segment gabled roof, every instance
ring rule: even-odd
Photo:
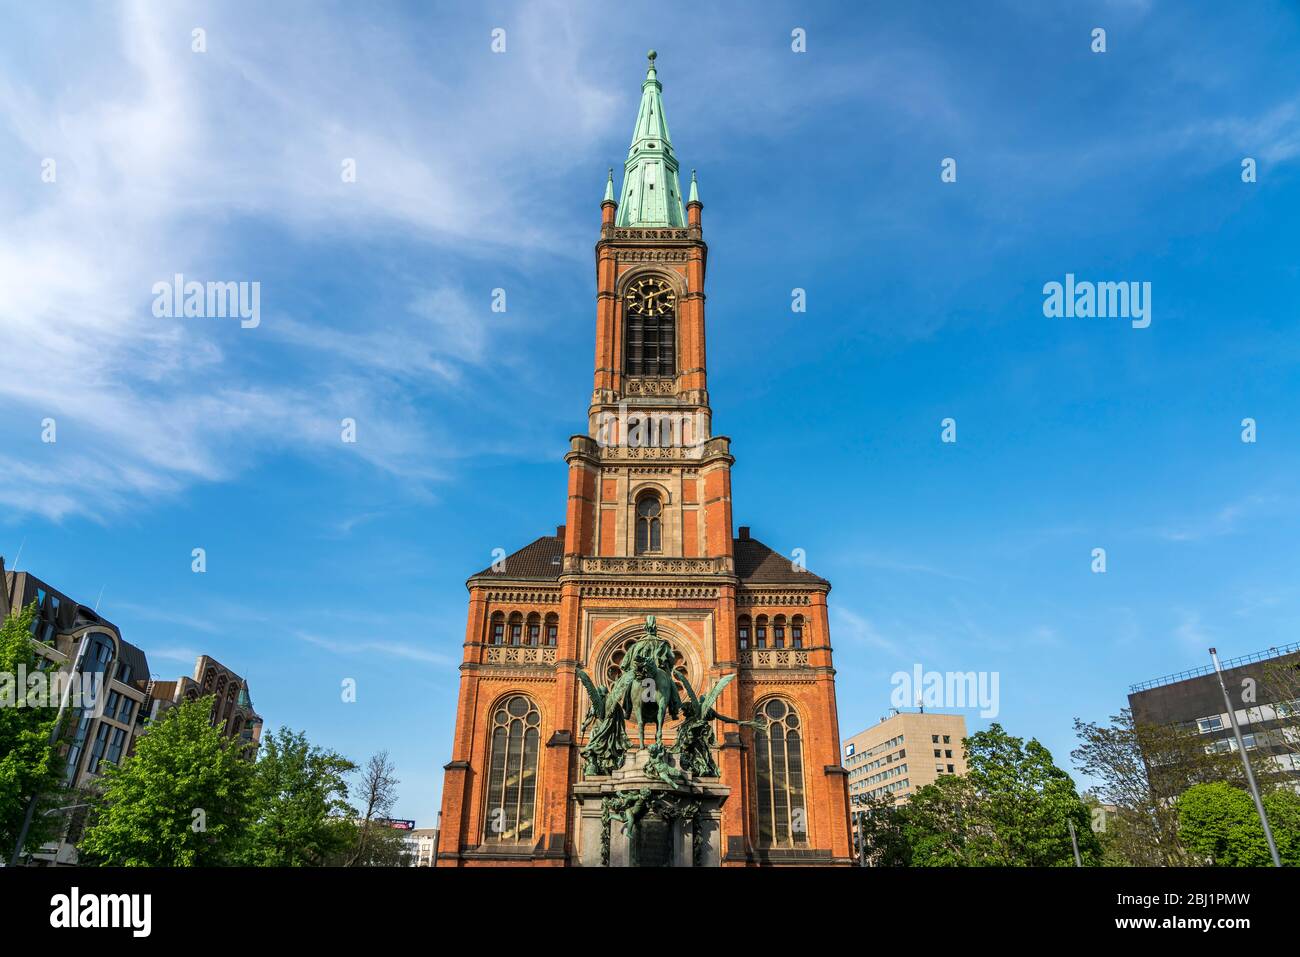
[[[773,550],[753,537],[735,538],[733,543],[737,576],[745,583],[780,583],[829,585],[828,581],[806,570],[796,568],[791,559]]]
[[[539,538],[508,556],[501,562],[499,572],[492,565],[476,573],[471,578],[485,577],[511,581],[522,580],[558,580],[562,571],[562,561],[564,542],[561,536],[549,535]]]
[[[494,578],[506,581],[556,581],[562,575],[564,539],[559,534],[540,537],[522,548],[506,556],[497,570],[490,566],[474,574],[471,579]],[[810,572],[796,568],[790,559],[753,538],[735,538],[734,543],[736,573],[743,583],[755,583],[829,585],[827,581]]]

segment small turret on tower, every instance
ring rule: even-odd
[[[701,213],[703,205],[698,196],[698,186],[696,178],[696,172],[693,168],[687,209],[688,225],[696,229],[701,229]]]
[[[614,226],[617,205],[614,196],[613,170],[610,166],[603,200],[601,204],[602,214],[602,227]]]

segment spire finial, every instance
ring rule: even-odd
[[[647,72],[641,86],[641,98],[629,148],[618,206],[618,226],[656,226],[685,227],[686,218],[677,162],[663,108],[662,85],[656,77],[657,52],[652,49],[647,52]]]
[[[614,194],[613,173],[613,168],[610,166],[604,197],[602,202],[615,202]]]
[[[696,176],[696,170],[692,168],[692,173],[689,193],[688,202],[692,203],[699,202],[697,181]]]

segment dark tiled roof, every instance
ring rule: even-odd
[[[810,572],[796,569],[791,560],[753,538],[736,538],[734,542],[736,572],[741,581],[755,583],[813,584],[828,585],[827,581]],[[492,578],[511,581],[524,580],[557,581],[562,573],[563,538],[558,536],[543,536],[506,557],[501,571],[495,571],[489,566],[470,578]]]
[[[131,666],[130,684],[134,685],[138,684],[142,685],[148,681],[150,676],[149,668],[145,654],[141,649],[122,639],[120,644],[121,650],[121,660]]]
[[[745,583],[779,583],[830,584],[826,580],[807,571],[796,569],[789,558],[776,552],[758,540],[751,538],[736,538],[733,543],[737,576]]]
[[[490,566],[475,574],[472,578],[486,577],[507,580],[558,580],[562,571],[562,560],[564,544],[563,538],[553,535],[540,538],[504,558],[501,571],[496,571]]]

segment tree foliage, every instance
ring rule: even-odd
[[[303,733],[284,728],[262,740],[262,751],[255,766],[251,796],[255,814],[238,858],[243,865],[277,867],[318,866],[339,855],[355,841],[354,809],[348,802],[347,776],[357,767],[341,755],[311,745]]]
[[[89,826],[78,849],[90,862],[113,866],[217,866],[236,863],[253,819],[254,765],[244,757],[245,743],[228,737],[211,720],[213,697],[180,703],[151,724],[137,742],[134,755],[118,766],[107,763]]]
[[[12,686],[13,702],[0,703],[0,850],[6,862],[15,843],[31,797],[38,796],[38,806],[26,842],[28,852],[55,835],[60,819],[40,813],[51,808],[61,786],[61,769],[56,747],[48,743],[57,713],[58,701],[42,700],[42,707],[17,706],[23,701],[26,688],[18,687],[20,666],[28,676],[38,672],[38,656],[31,645],[31,626],[36,614],[34,603],[19,613],[9,615],[0,626],[0,672]]]
[[[906,828],[907,824],[905,806],[896,804],[888,797],[879,797],[862,802],[854,807],[855,821],[855,831],[864,844],[866,863],[871,866],[909,866],[911,862],[911,847]]]
[[[898,866],[1066,866],[1074,864],[1069,822],[1073,820],[1084,864],[1099,864],[1102,850],[1090,827],[1090,815],[1067,773],[1056,766],[1049,751],[1035,739],[1025,740],[1009,735],[997,723],[963,740],[969,772],[964,776],[946,775],[916,791],[907,804],[894,807],[872,806],[867,819],[865,843],[871,863]]]
[[[395,767],[387,751],[381,751],[370,758],[360,771],[358,799],[364,807],[361,816],[356,823],[352,846],[342,862],[347,866],[396,866],[402,863],[405,850],[405,836],[403,832],[395,830],[387,821],[397,800],[397,787],[400,782],[395,775]]]
[[[1176,804],[1181,840],[1195,861],[1215,866],[1270,866],[1271,859],[1257,810],[1248,791],[1224,782],[1195,784],[1179,797]],[[1300,796],[1289,789],[1277,789],[1263,796],[1262,800],[1281,860],[1285,866],[1300,866]]]
[[[1106,815],[1106,828],[1102,840],[1109,863],[1137,866],[1182,866],[1191,863],[1180,837],[1177,797],[1196,784],[1215,782],[1245,784],[1239,756],[1234,752],[1205,752],[1205,740],[1198,732],[1172,725],[1148,725],[1136,723],[1129,709],[1124,709],[1105,726],[1075,719],[1075,729],[1081,745],[1071,755],[1080,771],[1100,781],[1095,792],[1098,802],[1114,806],[1114,812]]]

